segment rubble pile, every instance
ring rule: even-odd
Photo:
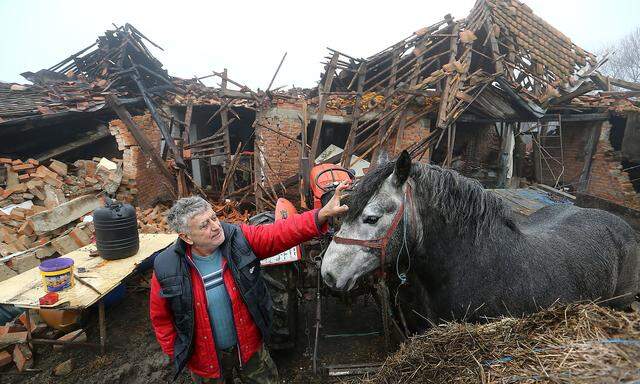
[[[29,316],[29,323],[25,312],[0,327],[0,369],[5,369],[9,366],[13,365],[17,368],[18,372],[25,372],[34,367],[34,356],[32,350],[32,345],[27,342],[28,327],[34,337],[51,340],[58,340],[79,343],[88,341],[86,333],[83,329],[67,330],[62,330],[51,328],[42,320],[37,312],[32,310]],[[65,362],[54,369],[54,375],[59,376],[70,373],[63,369]],[[64,349],[65,345],[54,345],[54,351],[58,351]]]
[[[236,201],[228,200],[223,203],[213,203],[213,208],[217,215],[220,220],[229,223],[237,224],[244,223],[248,222],[250,215],[249,211],[244,210],[240,213],[240,203]]]
[[[140,233],[170,233],[172,232],[169,227],[166,218],[167,211],[170,207],[163,204],[159,204],[151,208],[143,210],[136,206],[136,213],[138,221],[138,226]]]
[[[132,201],[136,193],[133,183],[129,180],[123,180],[121,160],[111,161],[105,158],[95,158],[91,160],[78,160],[71,165],[57,160],[52,160],[45,165],[33,159],[24,160],[5,158],[0,158],[0,259],[4,264],[0,263],[0,281],[38,265],[39,260],[53,256],[57,253],[63,255],[90,243],[93,235],[93,228],[87,216],[103,203],[99,197],[104,191],[125,201]]]
[[[138,222],[138,226],[140,233],[170,233],[174,232],[169,227],[166,216],[170,206],[162,203],[154,206],[153,208],[143,209],[136,207],[136,213]],[[250,214],[246,211],[240,212],[239,202],[233,201],[226,201],[223,203],[212,203],[212,206],[218,217],[222,221],[229,223],[239,224],[248,222]]]

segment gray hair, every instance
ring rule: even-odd
[[[196,215],[204,212],[211,208],[212,208],[211,204],[201,197],[199,196],[192,196],[178,199],[168,212],[167,217],[167,221],[171,229],[179,233],[189,233],[189,228],[188,223],[191,218]]]

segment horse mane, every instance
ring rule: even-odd
[[[410,178],[415,181],[414,198],[414,203],[418,205],[419,214],[424,217],[427,208],[437,211],[442,216],[446,223],[453,226],[460,235],[470,235],[476,240],[484,233],[493,233],[495,228],[500,224],[504,224],[513,230],[518,231],[510,210],[496,195],[485,190],[477,180],[465,177],[450,169],[445,169],[438,166],[418,163],[412,163]],[[393,173],[395,166],[395,160],[381,165],[370,171],[361,179],[356,184],[346,203],[350,207],[345,220],[349,222],[357,219],[361,214],[369,201],[377,192],[385,180]]]

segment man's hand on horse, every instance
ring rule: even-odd
[[[341,215],[348,211],[348,206],[340,203],[341,193],[344,190],[348,188],[352,184],[348,181],[342,181],[336,188],[332,197],[320,210],[318,213],[318,220],[321,225],[325,224],[329,218]]]

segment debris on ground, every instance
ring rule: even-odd
[[[90,160],[77,160],[72,165],[53,159],[46,165],[32,159],[25,160],[5,158],[0,158],[0,184],[6,187],[0,189],[0,256],[3,263],[0,263],[0,281],[37,266],[40,260],[65,254],[92,242],[93,228],[90,218],[92,211],[102,204],[100,195],[104,193],[113,194],[125,201],[131,201],[137,192],[129,180],[123,180],[121,159],[94,158]]]
[[[566,306],[557,305],[549,309],[521,318],[506,318],[483,324],[449,323],[435,327],[423,335],[416,336],[402,346],[399,351],[388,357],[379,371],[363,378],[355,379],[348,383],[504,383],[548,381],[558,383],[602,383],[635,382],[640,379],[640,312],[624,312],[592,304],[573,304]]]

